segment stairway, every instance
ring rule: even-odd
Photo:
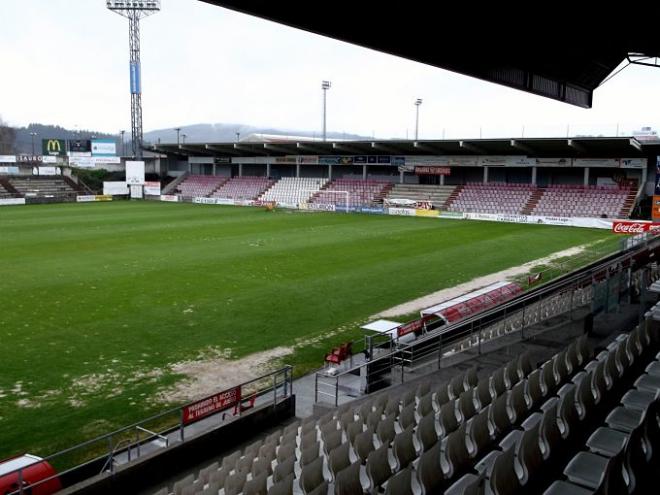
[[[441,208],[443,210],[449,210],[450,207],[453,203],[458,197],[464,188],[463,184],[458,186],[456,186],[454,190],[449,196],[446,200]]]
[[[386,197],[388,199],[405,199],[413,201],[431,201],[435,208],[441,208],[457,187],[453,186],[446,186],[419,184],[393,184],[390,189]]]
[[[544,193],[544,189],[537,188],[525,205],[522,210],[521,213],[525,215],[531,215],[541,199]]]

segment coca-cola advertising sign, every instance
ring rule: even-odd
[[[660,225],[655,223],[638,221],[614,221],[613,223],[612,232],[618,234],[638,234],[642,233],[647,232],[653,229],[657,229]]]

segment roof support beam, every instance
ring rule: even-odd
[[[372,142],[371,144],[371,148],[375,150],[381,151],[392,154],[405,154],[400,149],[388,144],[389,145],[381,144],[383,143]]]
[[[642,151],[642,147],[640,143],[634,138],[630,138],[629,140],[629,144],[638,151],[640,152]]]
[[[459,147],[468,151],[475,154],[480,154],[484,155],[487,154],[484,149],[474,144],[464,141],[460,140],[462,141],[459,141]]]
[[[196,147],[190,146],[183,144],[181,144],[177,147],[188,155],[195,154],[207,156],[211,156],[215,154],[198,145]]]
[[[586,154],[587,150],[582,144],[578,142],[573,139],[568,139],[567,141],[567,145],[572,148],[577,152]]]
[[[333,150],[340,152],[349,153],[357,155],[364,154],[365,152],[351,146],[340,143],[333,142],[332,145]]]
[[[417,150],[428,153],[435,154],[444,154],[444,150],[442,148],[426,143],[422,143],[415,141],[412,146]]]
[[[299,151],[304,151],[313,153],[318,154],[327,154],[327,150],[313,144],[300,142],[296,142],[296,146]]]
[[[270,154],[256,146],[243,145],[235,143],[233,145],[234,149],[239,151],[241,155],[245,156],[249,156],[249,154],[261,155],[264,156]]]
[[[526,144],[524,144],[517,140],[511,138],[510,143],[511,147],[523,152],[527,153],[529,155],[533,155],[534,153],[533,149],[529,146]]]
[[[216,152],[234,155],[240,155],[241,153],[242,152],[236,150],[236,149],[228,147],[220,147],[208,144],[204,145],[208,151]]]
[[[268,143],[264,143],[263,146],[264,150],[277,153],[282,153],[286,155],[289,155],[293,153],[290,149],[280,146]]]

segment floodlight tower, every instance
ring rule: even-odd
[[[130,76],[131,104],[131,127],[133,156],[138,159],[142,159],[142,148],[143,136],[141,90],[140,43],[140,19],[156,13],[160,10],[160,0],[106,0],[108,9],[128,19],[129,23]]]
[[[418,138],[419,120],[419,108],[422,103],[422,99],[419,98],[415,100],[416,112],[415,134],[415,140],[419,139]]]
[[[323,141],[326,141],[326,107],[327,91],[331,86],[331,82],[326,80],[322,80],[323,100]]]

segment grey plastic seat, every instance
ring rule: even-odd
[[[542,366],[541,371],[542,378],[541,381],[541,385],[544,396],[548,396],[556,390],[557,386],[557,376],[555,373],[553,361],[548,361]]]
[[[271,486],[268,491],[268,495],[293,495],[293,490],[294,476],[291,472],[287,477],[283,479],[278,481]]]
[[[518,365],[517,360],[512,360],[505,365],[504,372],[504,377],[506,389],[509,390],[517,383],[522,379],[522,377],[518,370]]]
[[[416,431],[417,438],[422,447],[422,451],[427,451],[438,442],[438,437],[435,426],[435,416],[433,413],[429,413],[421,418]]]
[[[493,495],[507,495],[516,493],[521,488],[519,480],[515,470],[515,458],[514,447],[511,447],[498,456],[493,463],[489,481]]]
[[[477,475],[469,473],[463,476],[444,491],[444,495],[485,495],[485,471]]]
[[[227,495],[237,495],[241,493],[246,482],[247,472],[240,471],[235,473],[228,476],[225,481],[224,488],[224,493]]]
[[[448,388],[450,396],[450,398],[454,399],[459,397],[465,390],[464,383],[464,375],[460,374],[453,377]]]
[[[361,420],[349,424],[346,430],[346,435],[350,443],[354,444],[356,436],[363,432],[363,426]]]
[[[375,429],[382,418],[380,414],[376,412],[372,412],[368,414],[366,421],[367,428]]]
[[[589,373],[584,378],[577,386],[576,394],[576,410],[580,421],[585,420],[594,410],[596,403],[592,385],[592,381],[593,377],[591,373]]]
[[[169,495],[169,492],[167,487],[164,487],[153,493],[152,495]]]
[[[347,442],[342,444],[331,451],[328,457],[328,466],[331,472],[334,479],[339,472],[347,467],[351,464],[349,452],[350,452],[350,446]]]
[[[265,471],[260,474],[252,477],[252,479],[246,482],[243,489],[243,495],[267,495],[267,475]]]
[[[501,395],[493,401],[493,402],[488,408],[489,417],[495,431],[495,436],[499,436],[509,431],[512,426],[510,416],[507,410],[507,403],[508,399],[506,395]]]
[[[300,476],[299,484],[304,493],[308,494],[321,485],[325,480],[323,476],[323,462],[322,458],[318,457],[315,460],[303,467]]]
[[[326,434],[323,438],[323,449],[327,456],[330,452],[337,447],[342,444],[343,435],[341,430],[335,430]]]
[[[266,459],[269,461],[275,460],[276,456],[277,445],[273,443],[265,443],[259,450],[258,457],[261,458]]]
[[[562,438],[567,439],[577,426],[579,420],[577,411],[575,405],[575,386],[572,384],[566,388],[566,393],[559,399],[557,422]]]
[[[413,495],[411,484],[412,478],[412,472],[410,468],[405,468],[400,471],[390,479],[387,483],[385,491],[385,495]]]
[[[623,470],[621,454],[608,458],[588,452],[580,452],[573,457],[564,470],[564,475],[572,482],[589,488],[599,493],[616,494],[622,494],[627,493],[627,488],[623,476]]]
[[[526,381],[521,381],[516,383],[508,395],[508,409],[511,421],[514,424],[519,424],[523,421],[529,410],[531,400],[526,393]]]
[[[438,437],[444,437],[457,429],[459,424],[456,412],[456,405],[454,399],[442,406],[438,415],[437,414],[436,430],[438,434]]]
[[[581,366],[591,359],[593,359],[593,349],[589,346],[588,341],[588,336],[585,334],[578,338],[577,342],[577,346],[578,356],[580,360],[580,364]]]
[[[416,418],[415,414],[416,404],[412,403],[403,408],[400,413],[398,419],[399,426],[404,430],[410,426],[416,426]]]
[[[647,366],[645,369],[645,372],[650,375],[656,376],[660,376],[660,361],[651,361]]]
[[[247,446],[244,451],[244,456],[247,457],[249,456],[256,457],[259,451],[259,450],[263,444],[263,440],[258,440]]]
[[[567,347],[566,352],[566,357],[568,366],[567,366],[570,375],[572,373],[580,367],[580,358],[578,354],[578,342],[574,341]]]
[[[366,467],[367,474],[370,481],[370,492],[375,492],[383,483],[389,479],[392,473],[388,460],[388,449],[387,445],[383,445],[370,453],[367,460]]]
[[[264,457],[259,457],[254,461],[252,465],[251,472],[253,477],[258,477],[261,473],[266,473],[267,476],[272,474],[272,468],[271,459]]]
[[[200,492],[196,492],[202,495],[218,495],[219,492],[222,487],[223,486],[216,482],[211,482]]]
[[[565,383],[568,379],[570,373],[568,367],[566,357],[566,351],[562,351],[554,356],[553,360],[553,364],[555,375],[557,379],[557,385],[561,385]]]
[[[618,367],[620,367],[622,375],[626,373],[631,364],[630,357],[627,351],[627,347],[625,342],[621,342],[616,348],[615,355]]]
[[[536,369],[532,363],[530,355],[527,351],[519,356],[517,363],[519,375],[523,377],[523,378],[527,377]]]
[[[376,432],[376,436],[380,443],[385,445],[389,445],[393,440],[396,434],[394,426],[394,421],[392,417],[388,417],[380,422],[377,427]]]
[[[530,480],[536,479],[543,465],[543,457],[540,446],[540,423],[536,423],[536,425],[523,432],[517,447],[516,456],[521,469],[521,474],[519,477],[520,483],[524,486],[530,483]]]
[[[498,368],[491,376],[490,382],[491,390],[491,395],[494,399],[501,395],[507,390],[505,382],[505,372],[504,368]]]
[[[194,495],[197,493],[198,489],[198,485],[196,484],[186,485],[180,492],[180,495]]]
[[[295,431],[291,431],[284,433],[280,441],[280,447],[284,445],[297,445],[298,433]]]
[[[181,495],[185,487],[193,485],[194,481],[194,475],[190,474],[179,480],[174,483],[173,487],[173,491],[174,495]]]
[[[416,391],[416,396],[418,397],[422,397],[429,393],[431,389],[430,382],[426,380],[424,380],[417,386]]]
[[[211,473],[217,471],[219,468],[219,462],[215,462],[200,470],[197,478],[199,483],[204,484],[208,483]]]
[[[444,450],[441,451],[440,462],[444,476],[449,479],[455,476],[457,472],[463,469],[470,464],[470,458],[466,444],[466,429],[465,424],[461,424],[457,430],[448,435],[444,446]]]
[[[414,404],[416,401],[416,394],[414,389],[405,393],[402,397],[401,402],[403,407],[404,407],[412,403]]]
[[[622,407],[617,407],[610,412],[606,417],[605,422],[609,427],[626,433],[630,433],[644,421],[645,417],[645,412],[640,410]]]
[[[286,479],[289,475],[294,473],[295,459],[293,456],[283,461],[278,462],[273,471],[273,481],[278,482]]]
[[[310,492],[305,495],[329,495],[329,485],[327,481],[323,481],[320,485]]]
[[[229,475],[230,469],[228,468],[221,467],[218,471],[211,473],[209,479],[209,484],[216,484],[220,487],[223,487],[227,477]]]
[[[606,396],[608,389],[607,375],[605,368],[606,364],[603,362],[598,362],[592,372],[593,378],[593,387],[596,398],[596,404],[601,403]]]
[[[421,489],[422,495],[435,494],[443,482],[444,478],[440,462],[440,443],[438,442],[432,447],[420,456],[416,471],[417,481]]]
[[[373,437],[373,430],[367,430],[358,434],[355,438],[353,445],[356,453],[363,463],[366,462],[368,455],[374,450]]]
[[[474,459],[484,452],[487,447],[491,444],[492,440],[489,424],[488,410],[484,410],[472,418],[466,425],[466,445],[469,456]]]
[[[416,410],[417,415],[421,418],[434,411],[433,401],[433,397],[430,392],[425,395],[421,397],[417,405]]]
[[[591,434],[586,443],[586,445],[591,452],[604,456],[609,457],[619,454],[624,451],[628,438],[628,434],[606,427],[599,427]]]
[[[283,430],[279,429],[274,432],[268,435],[265,439],[264,444],[273,444],[278,445],[280,439],[282,435],[282,431]]]
[[[492,402],[493,398],[491,393],[490,384],[490,379],[485,378],[480,380],[475,390],[475,405],[479,410],[485,408]]]
[[[300,426],[301,425],[301,421],[299,420],[295,420],[295,421],[285,427],[284,427],[282,435],[285,436],[293,432],[297,434]]]
[[[411,427],[395,436],[392,446],[392,450],[396,463],[395,470],[400,470],[406,467],[417,458],[417,451],[416,451],[413,439],[413,428]]]
[[[291,458],[295,458],[296,452],[296,443],[286,443],[288,444],[283,444],[278,448],[276,458],[278,462],[282,462],[286,460]]]
[[[361,494],[363,491],[360,478],[360,463],[356,462],[339,471],[335,476],[335,495],[352,495]]]
[[[660,391],[654,391],[631,389],[626,392],[621,398],[621,402],[626,408],[637,409],[645,412],[653,402],[657,400],[660,395]]]
[[[543,391],[541,383],[542,376],[541,375],[541,370],[537,369],[529,373],[527,377],[527,393],[530,400],[530,408],[533,408],[541,404],[546,397]]]
[[[635,380],[634,385],[637,389],[644,390],[652,392],[660,391],[660,376],[658,376],[647,374],[643,374]]]
[[[477,372],[477,367],[473,366],[466,371],[464,375],[464,389],[466,390],[476,387],[479,382]]]
[[[241,455],[240,451],[236,451],[229,455],[230,456],[225,456],[222,461],[222,468],[230,470],[235,468],[236,463],[241,456]]]
[[[562,438],[560,430],[558,426],[557,417],[557,403],[555,403],[544,412],[540,425],[540,439],[539,446],[544,460],[548,460],[561,446],[562,442]]]
[[[462,393],[458,399],[457,406],[463,421],[467,420],[474,416],[476,412],[474,400],[474,388],[470,388],[470,389]]]
[[[544,491],[543,495],[591,495],[594,493],[593,491],[568,482],[561,480],[553,482],[551,486],[545,491]]]
[[[303,435],[302,435],[300,443],[300,449],[303,450],[318,444],[318,438],[317,431],[314,429]]]
[[[319,456],[320,445],[317,443],[301,450],[300,463],[301,466],[304,466],[316,460]]]
[[[398,415],[400,410],[400,401],[398,397],[389,398],[385,406],[384,413],[387,416],[394,415]]]

